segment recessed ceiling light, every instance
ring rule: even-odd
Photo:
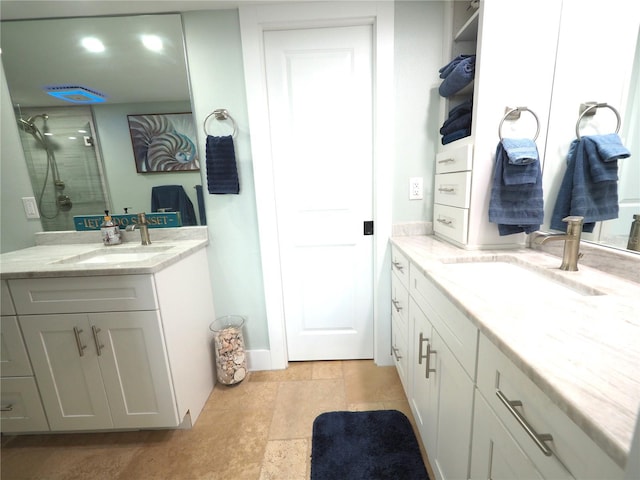
[[[163,50],[163,44],[162,40],[159,36],[155,35],[141,35],[141,40],[144,46],[151,51],[158,52]]]
[[[103,43],[97,38],[93,37],[84,37],[81,42],[82,46],[88,51],[94,53],[99,53],[105,51],[105,47]]]
[[[82,129],[78,130],[78,133],[88,133],[86,132],[88,131]]]

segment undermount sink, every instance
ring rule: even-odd
[[[53,263],[76,264],[118,264],[145,261],[163,253],[172,248],[169,246],[133,246],[131,247],[106,247],[70,257],[55,262]]]
[[[519,262],[514,259],[510,260],[498,256],[457,263],[451,263],[447,265],[447,270],[458,283],[469,283],[471,290],[477,293],[499,295],[504,298],[537,298],[541,299],[553,297],[597,296],[605,293],[569,277],[566,273]]]

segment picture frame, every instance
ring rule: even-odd
[[[196,143],[196,133],[192,112],[182,112],[180,113],[141,114],[127,115],[127,119],[132,143],[134,159],[137,173],[146,173],[191,172],[200,170],[200,165]]]

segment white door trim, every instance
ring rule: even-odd
[[[394,3],[386,1],[306,3],[271,5],[240,5],[239,10],[251,140],[266,309],[270,345],[271,369],[285,369],[288,361],[285,329],[283,295],[272,164],[265,65],[264,60],[263,31],[276,29],[369,24],[374,25],[374,99],[374,143],[373,147],[374,215],[375,228],[373,269],[374,275],[374,361],[381,365],[391,365],[390,346],[390,291],[388,241],[391,234],[391,183],[394,146]]]

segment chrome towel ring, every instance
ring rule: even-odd
[[[235,138],[237,131],[237,124],[233,118],[226,109],[216,109],[206,117],[203,123],[203,129],[206,136],[210,135],[207,129],[207,122],[211,116],[215,116],[216,120],[222,121],[227,120],[231,120],[233,129],[232,136]]]
[[[580,109],[580,114],[577,121],[575,129],[576,131],[576,136],[579,141],[581,139],[580,132],[580,123],[584,116],[591,116],[595,115],[598,108],[608,108],[612,110],[616,116],[617,122],[615,133],[618,134],[621,124],[621,118],[619,112],[612,106],[606,103],[589,102],[581,104]]]
[[[525,111],[530,112],[533,116],[535,118],[537,127],[536,132],[533,138],[534,142],[537,138],[540,131],[540,124],[539,120],[537,116],[532,110],[525,106],[526,107],[517,107],[513,108],[507,107],[505,109],[506,112],[499,125],[498,133],[501,141],[503,139],[501,131],[503,124],[505,120],[516,120],[520,118],[520,114]]]

